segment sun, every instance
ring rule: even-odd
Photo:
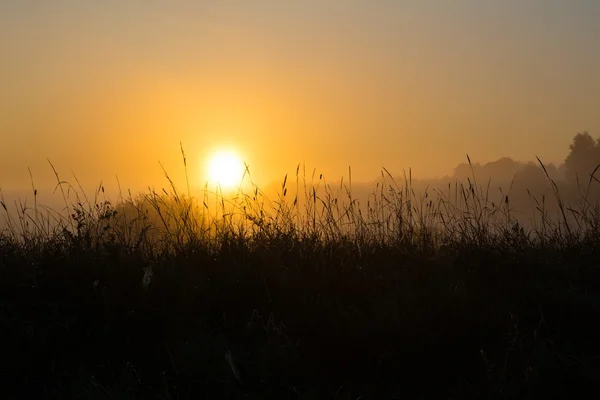
[[[238,155],[231,151],[219,151],[210,158],[208,164],[208,178],[210,183],[216,185],[221,189],[231,189],[240,185],[245,171],[245,167],[244,164]]]

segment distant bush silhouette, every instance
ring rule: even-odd
[[[600,139],[595,139],[586,131],[576,134],[569,148],[570,152],[565,160],[567,179],[570,183],[575,184],[579,182],[579,184],[587,185],[588,181],[592,178],[590,176],[600,164]]]

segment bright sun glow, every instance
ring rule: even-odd
[[[243,162],[235,153],[227,151],[228,152],[219,152],[213,155],[208,164],[208,178],[211,184],[215,184],[224,189],[230,189],[240,185],[245,171],[245,167]]]

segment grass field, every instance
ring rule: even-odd
[[[82,193],[67,195],[66,182],[58,185],[65,193],[65,209],[53,211],[34,204],[9,213],[9,205],[2,203],[8,228],[0,234],[0,397],[7,399],[36,398],[68,399],[365,399],[446,398],[589,398],[600,391],[600,214],[594,204],[572,210],[555,195],[561,211],[558,218],[546,219],[534,230],[526,230],[511,217],[509,197],[497,205],[488,200],[486,190],[472,181],[423,197],[411,191],[409,179],[377,186],[367,205],[354,201],[350,183],[334,191],[318,176],[307,182],[299,168],[294,179],[284,180],[279,198],[267,199],[257,187],[231,198],[207,193],[201,199],[182,194],[173,185],[167,190],[120,198],[113,203],[103,197],[102,186],[89,199]]]

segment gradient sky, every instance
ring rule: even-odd
[[[47,0],[0,0],[0,188],[29,187],[29,166],[38,185],[52,179],[47,157],[67,176],[72,169],[84,183],[115,182],[115,174],[126,187],[143,188],[161,179],[160,161],[177,178],[182,171],[179,142],[186,148],[192,184],[201,182],[203,160],[218,147],[232,147],[244,156],[258,184],[278,180],[303,162],[337,180],[352,165],[354,180],[368,180],[377,177],[382,165],[395,172],[411,166],[416,176],[431,177],[449,174],[468,152],[474,160],[487,162],[507,155],[524,162],[538,156],[547,162],[564,160],[573,135],[584,130],[600,137],[600,0],[459,0],[301,1]]]

